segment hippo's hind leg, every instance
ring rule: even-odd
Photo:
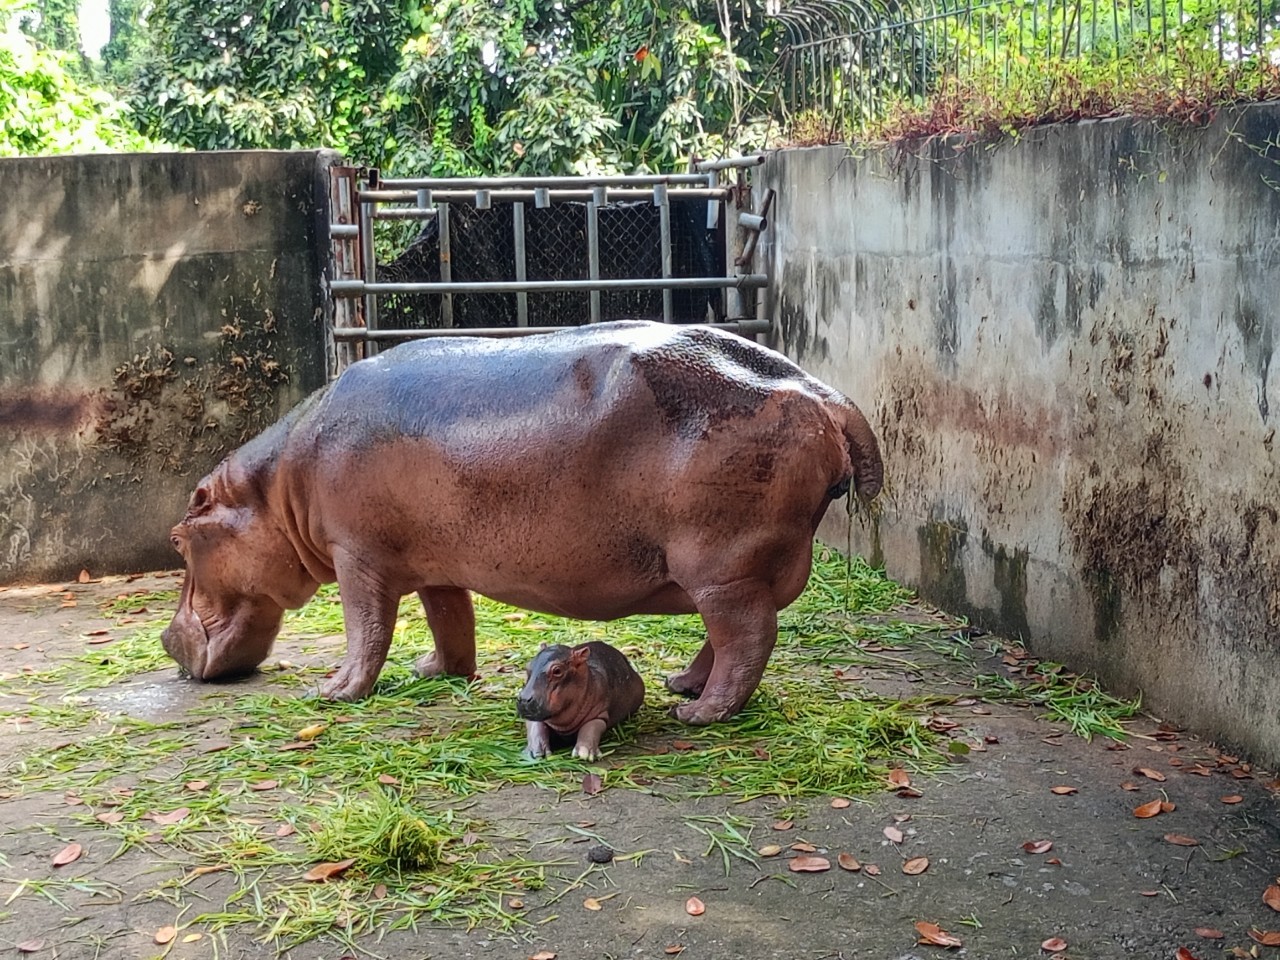
[[[730,718],[741,710],[758,685],[777,638],[777,605],[772,587],[763,580],[745,579],[723,585],[711,586],[689,591],[707,628],[707,643],[683,678],[705,663],[710,668],[699,697],[695,700],[677,705],[673,712],[677,718],[689,724],[703,725]]]
[[[415,665],[415,673],[421,677],[448,675],[473,677],[476,673],[475,615],[471,596],[465,589],[446,587],[433,587],[418,591],[434,641],[434,651],[418,659]]]
[[[386,659],[394,628],[395,615],[399,598],[357,560],[338,555],[335,561],[347,640],[346,654],[338,671],[319,686],[320,697],[333,700],[352,701],[362,699],[371,691]]]
[[[715,656],[712,645],[708,639],[702,646],[688,668],[667,678],[666,685],[670,691],[684,696],[697,697],[702,694],[711,672]]]

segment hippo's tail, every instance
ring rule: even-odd
[[[853,471],[852,478],[852,490],[861,500],[872,500],[883,488],[884,471],[878,441],[869,423],[858,407],[851,401],[841,396],[832,406],[832,414],[844,434]]]

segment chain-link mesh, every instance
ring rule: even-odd
[[[457,203],[449,205],[450,264],[455,282],[516,280],[514,210],[510,203],[497,203],[488,211]],[[590,276],[586,202],[562,202],[541,209],[525,204],[525,254],[527,280],[585,280]],[[597,209],[601,279],[645,279],[662,277],[660,210],[649,201],[613,202]],[[707,201],[680,198],[670,191],[672,271],[674,277],[722,277],[724,260],[722,231],[707,228]],[[431,219],[398,258],[377,268],[377,282],[434,282],[440,280],[439,222]],[[518,298],[516,294],[468,293],[451,295],[454,328],[508,327],[517,325]],[[440,293],[388,294],[379,298],[379,327],[417,329],[444,327]],[[527,294],[528,326],[572,326],[590,320],[590,293],[558,291]],[[601,319],[662,318],[662,290],[601,291]],[[723,317],[721,290],[676,290],[673,294],[673,320],[697,323]]]

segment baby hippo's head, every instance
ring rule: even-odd
[[[530,663],[526,671],[527,680],[517,699],[517,714],[525,720],[544,721],[553,718],[570,708],[586,690],[590,649],[585,645],[572,648],[562,644],[544,646]]]

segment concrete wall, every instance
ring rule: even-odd
[[[311,151],[91,156],[0,160],[0,403],[0,583],[73,576],[84,567],[92,573],[133,571],[175,565],[166,531],[179,519],[194,483],[230,449],[251,436],[325,379],[322,256],[327,249],[326,169],[335,155]]]
[[[1280,105],[1231,110],[1203,129],[1119,119],[1042,129],[996,146],[931,143],[852,156],[843,147],[786,151],[772,157],[758,183],[778,190],[767,254],[776,284],[769,313],[780,322],[778,347],[859,402],[880,434],[891,488],[880,519],[854,528],[854,545],[939,606],[1025,640],[1034,653],[1098,673],[1123,691],[1142,691],[1150,707],[1275,763],[1280,760],[1280,455],[1275,437],[1280,388],[1271,370],[1280,320]],[[845,544],[843,514],[823,530],[832,543]]]

